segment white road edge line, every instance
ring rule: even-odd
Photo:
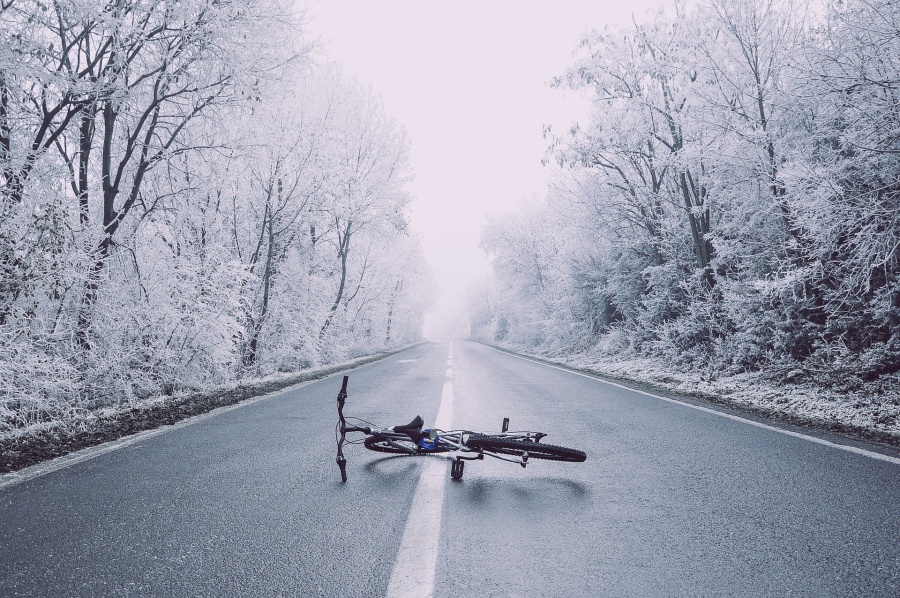
[[[304,381],[282,389],[248,399],[179,421],[174,424],[140,432],[95,446],[87,448],[6,474],[0,474],[0,490],[71,466],[148,439],[160,434],[186,427],[233,410],[246,407],[307,385],[329,379],[377,362],[371,362],[316,379]]]
[[[594,380],[598,382],[646,396],[711,414],[786,435],[834,448],[895,464],[900,465],[900,458],[890,456],[853,446],[841,444],[793,431],[780,428],[738,416],[648,392],[635,389],[630,387],[605,380],[588,374],[549,364],[536,360],[506,352],[484,344],[488,348],[506,355]]]
[[[447,475],[447,459],[427,457],[417,486],[385,598],[417,598],[434,596],[435,577],[440,535],[445,480]],[[450,371],[448,370],[434,427],[446,430],[451,429],[453,412],[453,385]]]

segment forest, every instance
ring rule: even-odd
[[[630,27],[595,30],[582,37],[568,69],[554,80],[555,87],[587,94],[591,102],[590,117],[565,131],[546,130],[549,147],[544,161],[557,172],[545,198],[523,203],[516,212],[494,216],[483,229],[482,246],[492,260],[493,276],[470,290],[468,302],[473,336],[547,357],[592,354],[596,361],[646,357],[672,372],[692,372],[706,379],[750,375],[778,384],[880,389],[895,398],[900,379],[900,4],[894,0],[845,0],[823,3],[764,0],[701,0],[634,20]]]
[[[278,0],[113,0],[2,0],[0,7],[0,432],[71,417],[88,410],[332,363],[419,341],[431,290],[419,241],[407,228],[409,142],[403,129],[387,114],[378,95],[328,63],[315,43],[304,41],[304,22],[291,3]]]
[[[409,228],[410,141],[374,90],[345,75],[307,35],[304,17],[288,0],[55,0],[0,0],[0,433],[105,407],[302,370],[417,342],[434,292],[420,241]],[[470,289],[467,308],[473,338],[552,358],[588,355],[593,362],[640,358],[708,380],[731,377],[896,395],[900,372],[900,5],[893,0],[677,0],[623,27],[585,28],[568,67],[551,84],[590,99],[591,115],[566,130],[545,129],[544,166],[553,176],[545,197],[523,202],[517,212],[494,215],[483,228],[482,246],[492,260],[492,276]]]

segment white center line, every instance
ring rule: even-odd
[[[386,598],[397,598],[434,596],[434,583],[440,536],[444,486],[448,473],[446,459],[426,458],[413,500],[387,591]],[[453,385],[449,375],[444,384],[438,413],[433,427],[448,430],[452,427],[453,403]]]
[[[493,350],[504,354],[513,357],[594,380],[598,382],[646,396],[693,409],[714,415],[800,439],[876,459],[900,465],[900,458],[890,456],[853,446],[841,444],[770,425],[712,409],[629,387],[624,385],[611,382],[588,374],[549,364],[484,345]]]

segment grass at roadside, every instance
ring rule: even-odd
[[[277,391],[307,381],[323,378],[332,374],[386,358],[411,347],[404,347],[396,350],[360,358],[345,362],[297,372],[275,375],[209,390],[188,392],[165,397],[157,397],[114,408],[110,407],[84,412],[70,419],[44,423],[0,435],[0,474],[11,472],[85,448],[101,444],[143,431],[167,425],[257,396]]]

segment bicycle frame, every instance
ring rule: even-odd
[[[466,453],[474,453],[480,456],[470,457],[457,456],[456,458],[481,459],[486,455],[501,460],[524,465],[527,461],[527,457],[523,459],[494,453],[483,449],[473,449],[465,444],[466,436],[485,434],[465,429],[446,431],[435,428],[427,428],[422,430],[431,440],[431,445],[424,446],[419,442],[414,450],[404,445],[394,444],[400,450],[408,450],[409,455],[419,455],[431,453],[454,451]],[[406,442],[415,442],[408,434],[395,432],[392,428],[381,429],[377,428],[366,428],[359,430],[349,427],[346,431],[363,431],[369,435],[378,436],[385,439]],[[524,440],[535,442],[547,435],[539,432],[522,431],[520,432],[503,432],[491,435],[491,437],[514,440]]]

